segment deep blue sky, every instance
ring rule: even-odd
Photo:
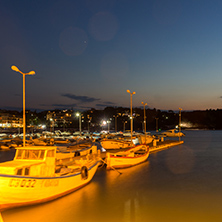
[[[103,108],[107,106],[119,106],[130,107],[130,95],[125,91],[128,89],[137,93],[133,97],[133,106],[141,106],[141,102],[147,102],[150,108],[169,110],[176,110],[180,107],[184,110],[211,109],[221,108],[222,82],[222,0],[216,0],[77,0],[40,0],[36,1],[24,0],[0,0],[0,7],[0,62],[1,83],[0,92],[0,109],[7,109],[22,108],[22,75],[11,70],[11,65],[16,65],[22,72],[36,71],[36,76],[26,76],[26,109],[57,109],[69,108],[78,109]]]

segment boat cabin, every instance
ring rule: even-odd
[[[0,163],[0,174],[15,175],[21,176],[48,177],[53,176],[55,173],[55,165],[56,151],[56,147],[52,146],[28,146],[26,147],[17,148],[16,150],[15,158],[11,161]]]

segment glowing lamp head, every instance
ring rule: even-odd
[[[35,73],[35,71],[31,71],[27,74],[32,75],[36,74]]]
[[[19,72],[19,70],[16,66],[12,65],[14,66],[11,66],[11,69],[17,72]]]
[[[130,90],[127,90],[128,93],[133,95],[134,94],[136,94],[136,92],[133,92],[131,93]]]

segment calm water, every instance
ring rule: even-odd
[[[166,150],[151,154],[146,162],[137,166],[123,170],[121,175],[114,171],[107,171],[103,168],[99,169],[96,174],[91,183],[77,191],[60,199],[43,204],[30,207],[25,207],[9,210],[2,212],[2,217],[5,222],[25,222],[23,221],[42,222],[69,222],[73,221],[78,222],[98,222],[102,221],[111,222],[115,221],[120,222],[217,222],[222,222],[222,216],[222,131],[185,131],[186,135],[184,144]],[[0,156],[2,161],[3,155],[1,151]]]

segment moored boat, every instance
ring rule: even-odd
[[[185,134],[181,132],[179,132],[179,131],[175,129],[170,129],[172,130],[168,130],[166,131],[161,133],[160,135],[162,135],[168,137],[180,137],[185,136]]]
[[[147,159],[149,155],[149,148],[147,145],[143,144],[142,145],[138,145],[131,147],[131,148],[124,151],[114,152],[116,153],[107,152],[106,155],[106,159],[107,169],[120,168],[125,168],[133,166],[141,163],[147,160]]]
[[[100,162],[99,152],[95,146],[93,146],[91,152],[86,155],[76,156],[72,153],[68,154],[56,154],[56,146],[28,146],[26,147],[16,148],[16,153],[14,159],[11,161],[0,163],[0,211],[9,208],[46,202],[58,198],[74,191],[90,182],[95,174]]]
[[[107,150],[112,149],[116,149],[127,148],[131,147],[131,141],[127,140],[129,141],[122,139],[102,139],[104,140],[100,141],[102,147]]]
[[[144,135],[146,134],[141,134],[137,135],[138,140],[139,138],[139,143],[142,144],[147,144],[152,143],[155,138],[155,136],[154,136],[149,133],[149,134]]]

